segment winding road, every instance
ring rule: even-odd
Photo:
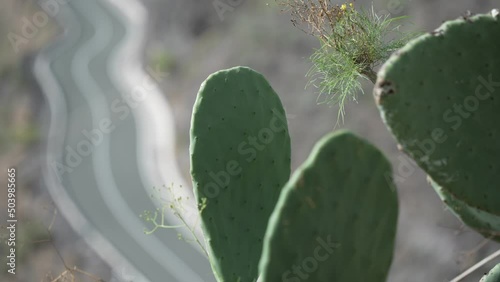
[[[187,191],[179,190],[178,186],[188,187],[182,178],[175,161],[175,143],[174,120],[168,103],[156,85],[153,77],[144,71],[141,61],[147,15],[143,7],[135,0],[72,0],[61,6],[55,18],[64,31],[55,43],[40,53],[35,63],[34,73],[47,99],[50,110],[50,122],[47,126],[46,165],[43,171],[44,181],[57,206],[73,227],[100,256],[112,267],[114,277],[121,281],[174,281],[191,282],[214,281],[208,261],[197,246],[178,239],[176,230],[160,230],[147,236],[143,231],[146,226],[139,216],[144,210],[152,210],[161,203],[151,198],[152,188],[174,183],[178,194],[184,197],[189,196]],[[192,204],[187,211],[192,224],[195,219]],[[166,224],[177,225],[178,221],[170,215]]]

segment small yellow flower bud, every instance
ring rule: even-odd
[[[343,11],[346,10],[347,6],[346,4],[342,4],[341,6],[341,10]]]

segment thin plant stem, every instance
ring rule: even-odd
[[[490,255],[484,259],[480,261],[468,269],[455,278],[450,281],[451,282],[459,282],[487,263],[493,260],[498,257],[500,257],[500,250],[497,250],[497,251]]]

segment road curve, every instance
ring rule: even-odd
[[[151,235],[143,234],[144,225],[138,216],[143,210],[152,210],[156,203],[150,197],[151,187],[172,183],[186,187],[175,163],[174,138],[174,122],[168,103],[151,79],[142,69],[140,59],[146,15],[141,5],[134,0],[74,0],[61,7],[55,18],[64,29],[64,33],[54,45],[44,50],[36,59],[34,73],[47,99],[50,110],[50,121],[47,134],[46,166],[43,171],[44,181],[57,206],[73,227],[102,258],[110,264],[117,279],[131,281],[183,281],[190,282],[213,281],[209,265],[196,247],[177,239],[177,232],[160,230]],[[173,218],[167,217],[167,224],[178,224]],[[187,196],[187,191],[179,190],[180,194]],[[130,99],[138,94],[142,99]],[[196,214],[191,208],[189,215]]]

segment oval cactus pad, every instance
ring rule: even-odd
[[[271,217],[266,235],[260,266],[262,282],[286,281],[291,282],[305,281],[324,282],[347,282],[360,281],[381,282],[385,281],[392,260],[398,212],[398,201],[396,191],[393,186],[391,165],[379,150],[351,133],[341,132],[328,135],[318,142],[308,159],[294,174],[283,190],[275,210]]]
[[[457,201],[496,216],[500,216],[500,19],[496,10],[489,14],[484,14],[447,22],[431,34],[424,35],[411,42],[391,57],[381,69],[375,89],[375,95],[383,118],[405,152],[409,154],[447,194],[454,197]]]
[[[263,76],[253,70],[243,67],[238,67],[212,74],[201,86],[194,106],[191,127],[191,172],[195,194],[199,207],[202,222],[202,226],[213,271],[218,281],[235,282],[255,282],[258,276],[258,263],[261,255],[263,240],[269,217],[274,208],[282,188],[290,177],[290,140],[285,112],[278,96]]]

